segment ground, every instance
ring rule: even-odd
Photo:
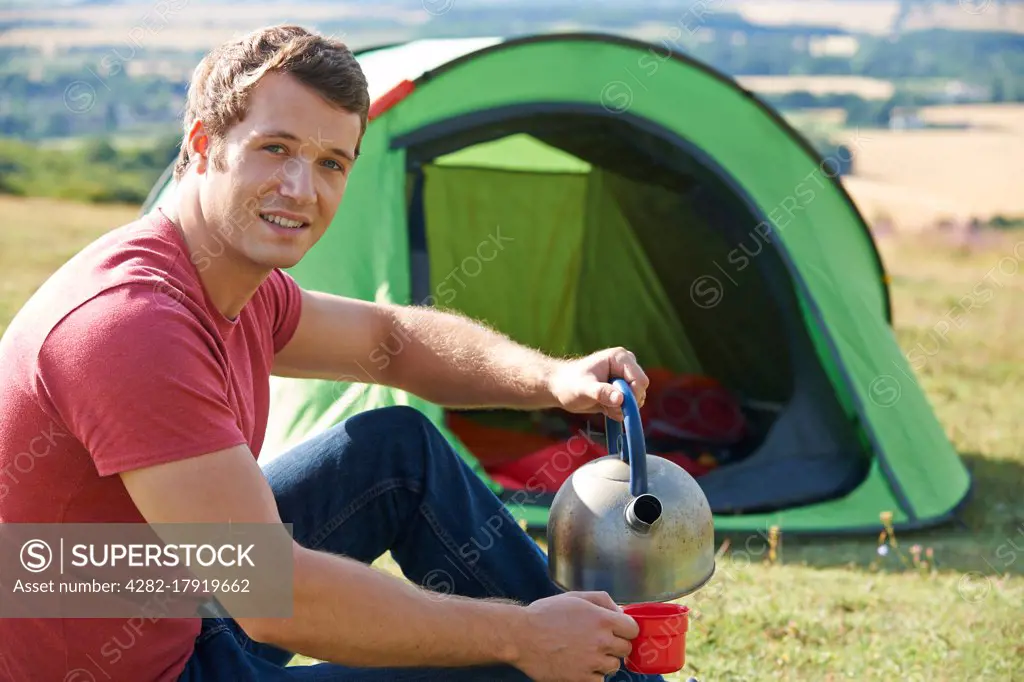
[[[985,222],[998,217],[1012,220],[1024,217],[1024,192],[1020,192],[1019,179],[1024,176],[1024,104],[967,104],[921,107],[916,113],[920,127],[911,129],[847,126],[843,109],[825,108],[787,110],[786,119],[806,135],[847,143],[852,157],[853,173],[842,177],[843,184],[861,212],[879,231],[917,232],[930,230],[943,223],[965,226],[975,219]],[[788,92],[803,87],[800,77],[765,76],[746,83],[762,92]],[[865,93],[877,83],[868,79],[836,77],[815,80],[824,89]],[[837,157],[847,161],[846,152],[837,152]]]
[[[713,583],[684,602],[695,609],[688,638],[686,669],[672,680],[695,676],[705,682],[783,680],[1007,681],[1024,679],[1024,506],[1020,492],[1024,487],[1024,323],[1024,270],[1024,232],[1005,232],[958,242],[939,234],[887,235],[878,243],[891,276],[897,337],[904,351],[928,349],[917,375],[955,446],[975,476],[974,494],[959,523],[916,534],[898,534],[886,557],[877,553],[878,537],[798,541],[783,534],[774,556],[762,536],[717,538],[721,556]],[[0,198],[0,333],[26,298],[66,258],[97,235],[136,216],[137,207],[97,207],[52,201]],[[386,559],[380,562],[382,570],[396,570]]]
[[[974,217],[984,220],[1000,215],[1007,217],[1024,216],[1024,192],[1020,192],[1020,178],[1024,177],[1024,104],[928,106],[918,112],[923,122],[950,127],[909,130],[866,129],[845,131],[838,136],[853,148],[855,175],[844,179],[844,184],[866,217],[874,222],[886,217],[900,231],[927,229],[942,220],[965,222]]]

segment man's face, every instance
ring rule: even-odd
[[[342,199],[360,135],[360,119],[356,114],[336,108],[290,75],[272,73],[263,78],[252,93],[246,116],[227,133],[210,153],[221,162],[204,164],[200,197],[204,221],[211,240],[222,244],[226,256],[263,269],[292,267],[319,240],[331,222]]]

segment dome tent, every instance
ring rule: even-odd
[[[442,306],[479,319],[522,343],[558,355],[578,355],[612,345],[630,347],[644,366],[714,377],[751,404],[767,405],[750,455],[698,477],[721,531],[759,531],[776,524],[785,532],[877,532],[880,512],[891,511],[896,528],[922,527],[948,520],[970,491],[969,474],[942,429],[893,336],[887,281],[875,244],[861,216],[830,168],[788,124],[735,81],[691,59],[642,42],[600,34],[554,34],[512,39],[426,40],[365,50],[357,55],[369,80],[373,106],[359,161],[334,222],[317,246],[290,273],[305,287],[367,300]],[[428,416],[519,519],[543,528],[552,495],[502,485],[449,427],[445,409],[399,390],[338,379],[333,382],[274,378],[271,419],[263,451],[270,457],[352,414],[384,405],[410,404]],[[364,368],[371,374],[402,348],[402,338],[391,338],[368,358]],[[174,191],[166,173],[143,208],[147,211]]]

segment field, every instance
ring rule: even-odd
[[[204,49],[241,32],[276,22],[329,23],[334,26],[358,20],[362,24],[355,45],[365,45],[410,39],[417,28],[454,10],[453,23],[459,20],[460,3],[452,0],[425,0],[421,3],[390,3],[342,2],[283,5],[273,2],[229,3],[213,0],[204,3],[200,14],[189,0],[168,0],[150,3],[133,3],[62,8],[56,22],[52,8],[13,8],[0,10],[0,23],[24,22],[4,32],[3,44],[36,46],[46,50],[73,45],[79,47],[112,46],[124,53],[140,48]],[[734,11],[752,23],[770,26],[814,25],[876,35],[888,34],[900,20],[900,0],[693,0],[680,6],[683,16],[692,4],[701,15]],[[938,28],[1024,32],[1024,4],[999,0],[963,0],[943,6],[911,5],[900,26],[907,30]],[[637,27],[637,36],[652,32],[655,42],[666,34],[666,27]],[[551,27],[572,30],[571,23]]]
[[[360,30],[360,37],[367,41],[404,39],[406,29],[428,21],[432,16],[421,8],[406,10],[385,4],[378,7],[360,3],[299,4],[286,6],[272,2],[254,2],[243,5],[204,1],[201,14],[195,11],[188,0],[170,0],[164,3],[90,6],[60,10],[60,20],[65,25],[45,26],[54,18],[52,9],[25,9],[0,11],[0,20],[31,22],[28,26],[8,30],[3,37],[4,43],[10,45],[29,45],[43,48],[72,45],[82,47],[114,45],[122,56],[139,48],[205,49],[231,37],[262,26],[278,23],[299,23],[342,22],[356,18],[362,21],[377,20],[383,28],[379,37]]]
[[[16,199],[0,196],[0,271],[4,272],[0,280],[0,335],[5,331],[11,319],[25,300],[56,267],[101,233],[116,225],[129,221],[139,212],[136,206],[88,206],[40,198]]]
[[[736,11],[749,21],[773,26],[812,25],[837,27],[854,32],[885,34],[891,30],[900,15],[900,0],[871,0],[849,1],[823,0],[726,0],[720,4],[710,3],[723,9]],[[901,25],[909,31],[930,28],[948,28],[962,30],[998,30],[1024,32],[1024,6],[993,0],[960,0],[945,6],[925,7],[911,3],[903,3],[911,6]]]
[[[877,538],[801,541],[783,536],[774,562],[761,537],[718,538],[721,556],[713,583],[685,602],[695,609],[687,644],[688,662],[678,681],[692,675],[705,682],[779,680],[898,680],[941,682],[1024,680],[1024,504],[1020,492],[1024,487],[1024,355],[1024,317],[1020,313],[1024,292],[1024,233],[1003,233],[969,246],[918,235],[894,235],[879,240],[892,279],[896,332],[905,351],[920,343],[935,347],[929,334],[957,302],[987,276],[995,291],[990,301],[965,313],[918,375],[949,435],[975,476],[975,492],[958,524],[912,535],[897,535],[897,548],[884,557],[876,553]],[[0,332],[34,289],[70,255],[97,235],[136,216],[136,206],[98,207],[43,200],[0,199]],[[386,556],[377,564],[384,570],[396,570]]]
[[[859,96],[865,99],[884,100],[889,99],[895,91],[895,86],[891,81],[873,78],[854,76],[739,76],[735,79],[745,88],[763,95],[773,95],[799,91],[805,91],[817,96],[833,94],[850,94]]]
[[[995,215],[1024,216],[1024,194],[1019,186],[1024,174],[1024,105],[961,105],[925,108],[920,114],[923,121],[950,126],[963,123],[964,129],[859,130],[845,132],[842,137],[854,148],[854,175],[844,179],[844,183],[866,217],[874,223],[885,216],[901,231],[919,231],[943,220],[966,221],[975,216],[984,221]]]

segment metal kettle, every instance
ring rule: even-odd
[[[681,467],[664,458],[646,453],[639,408],[627,381],[616,379],[611,383],[623,393],[625,439],[619,456],[619,444],[623,430],[618,421],[605,417],[609,454],[579,467],[559,489],[551,505],[547,528],[549,575],[556,584],[569,591],[605,591],[619,604],[668,601],[693,593],[709,581],[715,570],[713,517],[706,497],[694,478]]]

